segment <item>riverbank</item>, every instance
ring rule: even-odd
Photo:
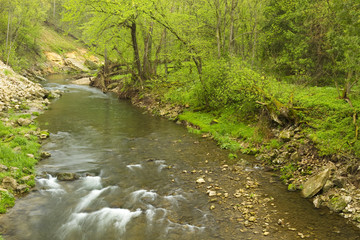
[[[15,203],[15,198],[30,192],[35,185],[35,166],[37,162],[43,158],[48,157],[48,153],[40,152],[41,140],[48,137],[48,133],[39,129],[35,121],[36,117],[47,108],[50,103],[49,98],[59,96],[60,92],[50,92],[44,89],[40,84],[34,83],[26,78],[14,72],[11,68],[0,62],[0,164],[0,213],[5,213],[7,208],[12,207]]]
[[[166,83],[160,83],[153,87],[132,89],[128,86],[121,85],[113,91],[117,92],[121,98],[130,98],[133,104],[146,110],[151,114],[163,116],[186,126],[191,132],[199,134],[203,137],[213,139],[222,148],[230,150],[229,157],[229,163],[234,164],[241,162],[239,155],[243,153],[255,155],[260,163],[262,168],[275,173],[286,184],[289,191],[299,191],[304,198],[310,199],[315,208],[329,208],[331,212],[336,212],[360,228],[360,191],[358,190],[360,169],[356,151],[357,140],[351,136],[357,132],[351,129],[354,109],[346,101],[336,98],[336,88],[300,88],[293,97],[304,115],[302,121],[280,127],[275,124],[271,124],[268,117],[251,111],[248,116],[241,118],[235,108],[230,107],[212,111],[195,107],[188,98],[189,92],[181,91],[179,86],[170,86]],[[358,98],[353,97],[353,105],[358,104]],[[294,88],[285,84],[284,90]],[[283,91],[285,99],[289,92]]]

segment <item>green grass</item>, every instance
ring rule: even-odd
[[[7,166],[9,169],[14,168],[18,170],[6,171],[0,173],[0,182],[2,182],[3,178],[7,176],[15,179],[20,184],[27,184],[29,188],[35,186],[34,174],[35,170],[34,169],[35,165],[40,157],[39,151],[41,146],[36,135],[32,134],[37,131],[37,126],[35,125],[13,127],[5,125],[3,122],[0,122],[0,164]],[[14,206],[14,198],[11,193],[11,189],[9,194],[1,192],[0,205],[0,213],[6,213],[6,208]],[[12,114],[9,118],[15,122],[18,117],[30,117],[30,115],[16,115]],[[33,176],[26,180],[20,178],[31,175]]]
[[[43,51],[50,51],[55,52],[59,54],[63,54],[63,53],[77,50],[79,48],[83,48],[83,47],[80,43],[76,43],[71,37],[57,33],[56,31],[47,26],[41,26],[41,30],[40,31],[41,33],[38,44],[39,44]]]
[[[241,141],[249,141],[249,142],[253,140],[255,128],[249,125],[242,122],[236,121],[236,119],[229,119],[229,115],[225,112],[217,118],[214,113],[198,112],[187,111],[180,115],[179,116],[179,120],[183,120],[188,122],[195,126],[195,128],[188,128],[191,132],[199,134],[203,134],[207,133],[211,134],[212,138],[217,141],[221,148],[228,149],[234,152],[241,150],[251,152],[249,149],[245,149],[241,144]]]

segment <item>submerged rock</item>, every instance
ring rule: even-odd
[[[329,177],[330,169],[327,169],[310,178],[304,183],[302,191],[302,196],[305,198],[310,198],[317,194],[323,187],[328,179]]]
[[[79,179],[79,176],[75,173],[58,173],[57,175],[57,179],[61,181],[73,181]]]

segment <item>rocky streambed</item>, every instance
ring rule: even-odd
[[[360,160],[354,156],[344,154],[340,154],[331,156],[319,156],[318,151],[315,145],[306,135],[300,126],[292,126],[280,131],[277,129],[271,129],[273,136],[280,142],[282,146],[278,148],[264,150],[259,147],[259,152],[256,156],[257,161],[260,166],[273,174],[277,180],[281,180],[289,192],[299,192],[298,198],[306,198],[301,201],[309,201],[317,209],[328,208],[330,212],[341,216],[359,228],[360,228]],[[187,106],[176,106],[158,101],[151,95],[146,94],[140,99],[136,96],[132,98],[133,104],[146,110],[151,113],[158,115],[177,121],[178,117]],[[210,194],[209,201],[212,201],[215,193],[208,187],[206,193]],[[190,123],[186,122],[177,122],[190,127],[197,127]],[[245,218],[245,225],[251,225],[252,222]],[[233,177],[227,175],[225,170],[222,174],[225,174],[225,179]],[[232,161],[232,164],[235,163],[242,161]],[[204,137],[211,137],[211,135],[204,135]],[[264,233],[268,231],[264,228]],[[298,236],[303,236],[302,233]]]

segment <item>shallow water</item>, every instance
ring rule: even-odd
[[[217,217],[209,210],[208,197],[190,186],[185,178],[180,177],[182,170],[196,168],[206,160],[215,166],[227,159],[227,153],[217,148],[213,142],[188,133],[185,128],[167,120],[151,116],[132,106],[126,101],[120,101],[112,94],[104,94],[97,89],[69,84],[63,76],[53,76],[45,86],[54,89],[65,90],[63,97],[53,102],[49,110],[38,118],[42,129],[48,129],[52,136],[44,142],[43,149],[53,156],[40,162],[37,167],[38,174],[44,176],[37,178],[37,190],[17,202],[16,206],[6,215],[0,218],[0,223],[5,239],[64,239],[69,240],[92,239],[230,239],[231,234],[222,234]],[[319,226],[316,239],[357,239],[358,231],[349,225],[343,224],[339,225],[345,234],[339,235],[331,230],[338,227],[339,218],[323,217],[310,203],[300,198],[296,194],[284,192],[282,185],[268,184],[268,175],[265,179],[261,171],[257,170],[258,180],[262,182],[266,191],[274,195],[279,203],[281,215],[293,215],[300,228],[305,228],[310,221]],[[54,175],[60,172],[73,172],[80,175],[80,179],[72,182],[58,181]],[[236,239],[249,239],[249,235],[238,235]]]

